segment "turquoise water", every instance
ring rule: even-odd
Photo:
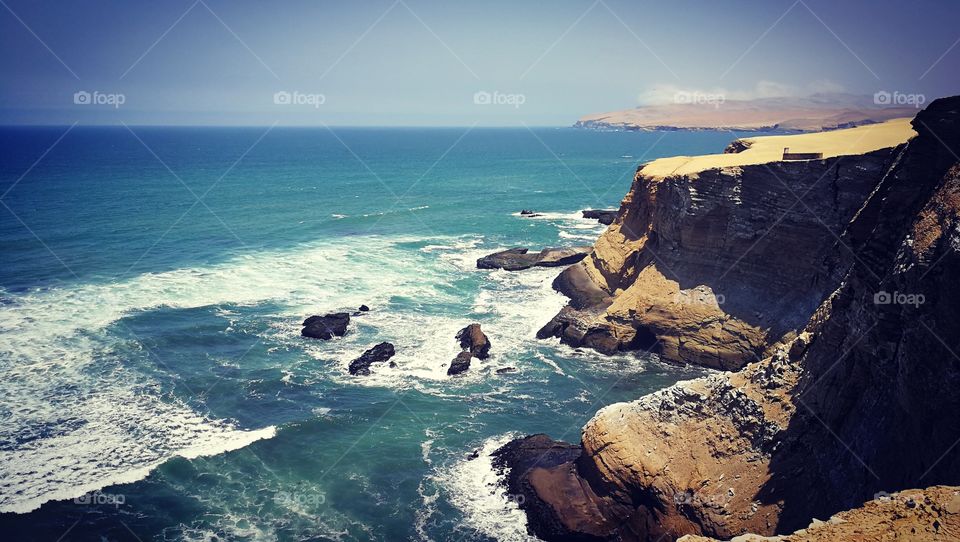
[[[713,133],[607,133],[559,129],[326,129],[100,128],[76,127],[54,145],[65,128],[7,128],[0,130],[0,202],[0,466],[0,530],[22,540],[81,540],[525,540],[523,515],[497,485],[487,454],[512,436],[537,432],[576,441],[581,427],[601,406],[633,398],[698,374],[634,355],[606,358],[533,338],[565,301],[549,287],[557,268],[514,273],[475,270],[475,258],[500,248],[591,244],[603,227],[579,216],[579,209],[618,206],[639,161],[668,155],[719,152],[733,136]],[[445,376],[446,366],[458,350],[453,334],[476,320],[493,342],[492,356],[456,379]],[[301,339],[299,321],[311,314],[353,309],[364,303],[373,311],[355,318],[346,337],[328,342]],[[365,349],[383,340],[395,343],[397,367],[376,366],[370,377],[350,377],[345,366]],[[532,220],[517,215],[525,207],[545,214]]]

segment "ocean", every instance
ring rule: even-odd
[[[476,258],[502,248],[590,245],[605,226],[579,216],[580,209],[616,207],[629,188],[637,163],[663,156],[720,152],[734,135],[708,132],[600,132],[560,128],[190,128],[73,127],[0,128],[0,255],[0,531],[10,540],[527,540],[524,516],[491,469],[489,453],[515,436],[541,432],[576,443],[581,427],[598,409],[703,374],[633,354],[606,357],[533,337],[566,302],[550,284],[560,270],[539,268],[518,272],[476,270]],[[492,342],[491,356],[459,377],[447,377],[446,367],[460,349],[453,335],[472,321],[480,323]],[[353,318],[347,335],[327,342],[300,337],[301,321],[309,315],[354,310],[365,303],[372,311]],[[360,353],[382,340],[396,345],[395,367],[375,364],[371,376],[350,376],[345,367]],[[541,217],[520,217],[520,209],[534,209]]]

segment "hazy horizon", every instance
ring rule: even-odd
[[[0,125],[281,126],[455,127],[460,126],[571,126],[580,116],[664,101],[677,91],[719,93],[732,100],[833,92],[867,96],[880,91],[926,95],[926,101],[958,92],[954,76],[960,65],[959,41],[952,24],[957,7],[945,2],[880,2],[832,3],[823,1],[737,2],[721,6],[678,2],[647,7],[614,0],[562,1],[548,7],[530,3],[446,3],[412,0],[389,0],[361,5],[298,1],[276,6],[247,1],[195,0],[157,4],[127,4],[100,0],[80,6],[18,0],[3,0],[0,12],[0,42],[8,53],[0,61],[5,77],[0,96]]]

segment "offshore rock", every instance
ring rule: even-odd
[[[349,366],[349,371],[351,375],[370,375],[369,367],[374,363],[388,361],[395,353],[395,348],[390,342],[382,342],[367,350],[358,358],[352,361]]]
[[[595,219],[602,224],[609,225],[614,221],[619,211],[618,209],[606,210],[598,210],[591,209],[587,210],[581,212],[584,219]]]
[[[502,251],[482,257],[477,260],[477,269],[501,269],[512,271],[528,269],[535,266],[546,267],[554,267],[570,265],[581,260],[590,253],[593,247],[570,247],[568,248],[546,248],[537,253],[531,253],[525,248],[515,248]]]
[[[332,313],[322,316],[311,316],[304,320],[302,324],[304,326],[301,331],[301,335],[307,337],[325,340],[329,340],[334,336],[341,336],[345,335],[350,319],[350,314],[342,312],[340,313]]]

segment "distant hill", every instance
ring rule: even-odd
[[[717,95],[684,94],[678,96],[677,103],[639,106],[634,108],[583,116],[573,126],[580,128],[606,130],[644,131],[663,130],[722,130],[755,131],[787,130],[796,131],[818,131],[846,128],[886,121],[891,119],[916,116],[918,109],[911,107],[887,107],[875,105],[872,96],[859,96],[843,94],[827,94],[801,98],[766,98],[751,100],[724,100]]]

